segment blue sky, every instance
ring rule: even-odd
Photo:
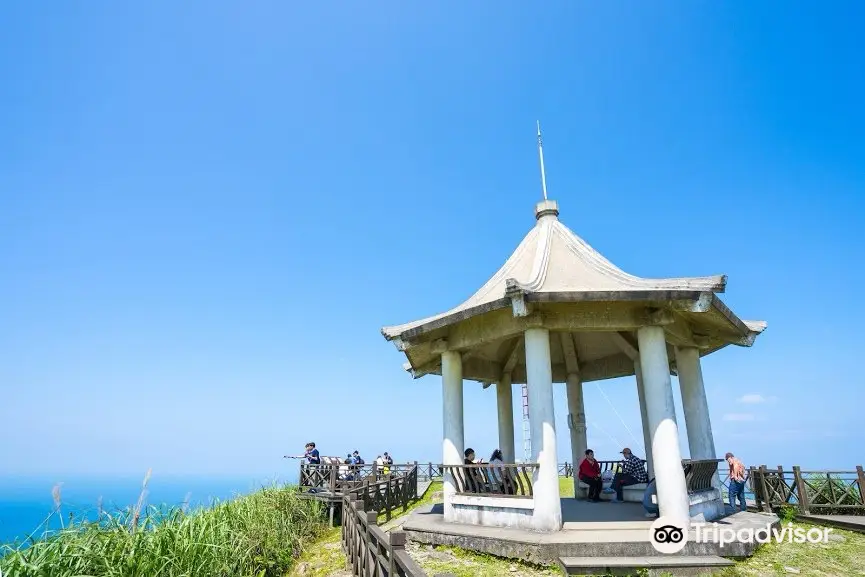
[[[313,438],[326,454],[393,452],[397,459],[440,459],[441,388],[438,376],[414,381],[400,368],[405,359],[379,335],[380,327],[433,314],[463,301],[495,271],[529,230],[540,191],[534,133],[536,118],[543,124],[549,194],[560,203],[562,221],[624,270],[641,276],[730,275],[725,301],[743,318],[768,320],[769,328],[752,349],[729,347],[703,362],[718,452],[735,451],[749,464],[850,468],[865,461],[861,446],[863,286],[865,194],[865,59],[862,3],[762,2],[547,3],[543,7],[479,3],[373,3],[336,10],[274,2],[93,3],[6,3],[0,11],[0,260],[0,475],[162,474],[271,475],[289,470],[281,456]],[[616,379],[594,384],[585,385],[590,444],[604,458],[626,443],[639,449],[610,404],[641,439],[634,381]],[[466,442],[485,457],[496,445],[495,392],[466,384]],[[569,455],[563,385],[556,386],[560,458]]]

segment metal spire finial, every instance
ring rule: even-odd
[[[542,185],[542,188],[544,200],[547,200],[547,193],[545,177],[545,171],[543,154],[542,143],[542,139],[540,125],[538,120],[537,123],[537,133],[539,154]]]

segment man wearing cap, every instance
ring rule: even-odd
[[[623,490],[625,486],[648,482],[648,477],[644,466],[642,460],[635,456],[633,454],[629,448],[625,448],[620,452],[623,456],[622,465],[622,470],[613,477],[612,486],[616,494],[616,498],[612,502],[620,503],[624,501],[623,496]]]

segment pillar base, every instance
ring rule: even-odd
[[[721,492],[717,489],[713,488],[712,490],[690,495],[689,496],[689,513],[692,522],[711,522],[726,516],[726,511]]]

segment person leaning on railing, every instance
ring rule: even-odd
[[[729,482],[728,499],[730,507],[735,510],[735,505],[736,499],[738,496],[740,507],[740,511],[746,511],[745,484],[745,469],[743,463],[729,452],[724,456],[729,466]]]

